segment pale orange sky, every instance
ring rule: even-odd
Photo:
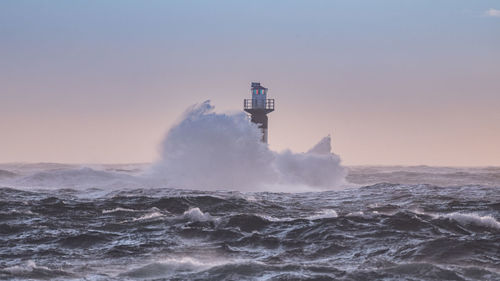
[[[159,144],[168,129],[189,105],[211,99],[218,112],[241,110],[242,100],[248,98],[250,82],[259,81],[269,89],[269,96],[276,99],[276,111],[269,115],[269,146],[275,150],[305,151],[327,134],[332,134],[334,151],[349,165],[359,164],[469,166],[500,165],[500,18],[486,13],[491,9],[500,9],[493,1],[423,1],[403,3],[399,1],[354,1],[336,2],[312,1],[240,2],[222,1],[212,5],[205,2],[78,2],[1,1],[0,6],[0,113],[0,162],[130,163],[155,161]]]

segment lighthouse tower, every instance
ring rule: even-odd
[[[264,87],[258,82],[252,82],[251,87],[252,99],[244,99],[244,110],[251,115],[251,122],[252,122],[258,125],[262,132],[262,142],[267,143],[268,141],[268,119],[267,114],[274,111],[274,99],[267,99],[267,93],[268,89]]]

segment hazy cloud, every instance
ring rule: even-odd
[[[486,15],[492,17],[500,17],[500,10],[494,9],[495,8],[491,8],[485,12]]]

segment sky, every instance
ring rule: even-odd
[[[250,96],[250,83],[257,80],[269,89],[268,96],[276,99],[276,110],[269,115],[269,146],[274,150],[306,151],[324,136],[331,134],[333,150],[348,165],[500,166],[500,1],[439,0],[343,1],[259,1],[128,1],[38,1],[0,0],[0,162],[122,163],[151,162],[158,158],[159,145],[168,129],[190,105],[210,99],[220,113],[242,111],[242,100]]]

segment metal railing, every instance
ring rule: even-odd
[[[244,109],[259,109],[274,110],[274,106],[275,104],[274,99],[244,99]]]

